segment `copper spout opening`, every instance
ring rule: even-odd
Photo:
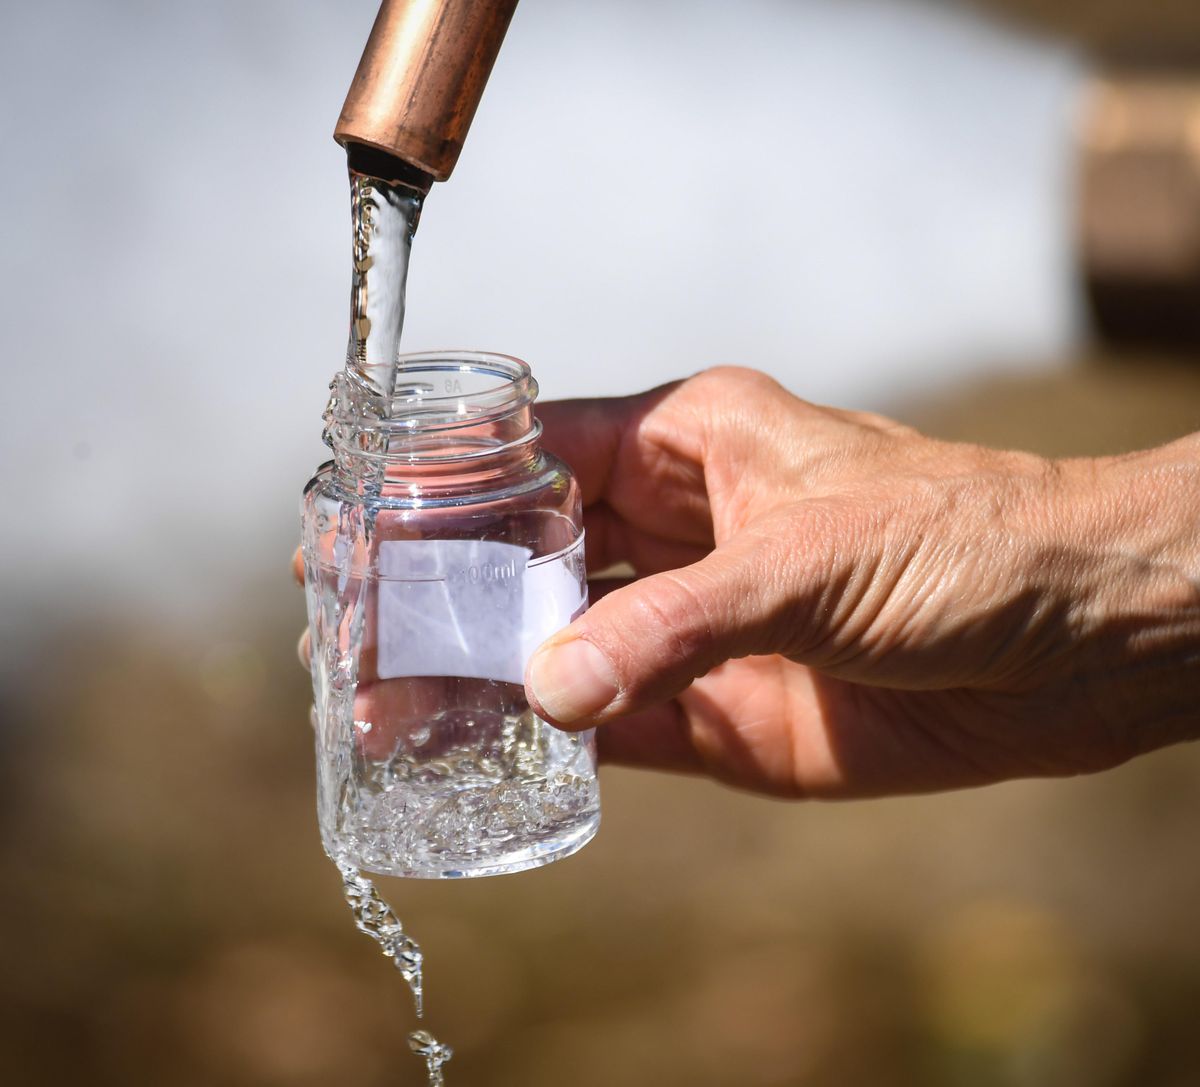
[[[422,194],[427,194],[434,180],[430,174],[391,154],[377,148],[351,142],[346,144],[347,162],[351,174],[358,174],[415,190]]]

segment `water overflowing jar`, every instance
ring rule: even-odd
[[[525,699],[522,672],[535,647],[587,607],[580,492],[568,467],[541,449],[532,405],[538,389],[527,365],[513,358],[472,351],[401,356],[389,396],[368,376],[348,368],[334,380],[325,433],[335,455],[307,485],[303,500],[303,548],[311,641],[320,828],[325,848],[340,867],[408,877],[452,877],[503,874],[541,865],[570,854],[590,840],[600,821],[593,735],[562,732],[536,717]]]

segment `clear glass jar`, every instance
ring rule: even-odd
[[[577,850],[593,836],[600,820],[594,737],[558,730],[535,716],[524,697],[523,668],[537,644],[586,609],[580,491],[568,467],[542,450],[532,407],[538,389],[527,365],[513,358],[475,352],[440,352],[402,357],[390,403],[361,376],[346,370],[334,380],[325,433],[335,459],[322,467],[303,492],[303,548],[312,650],[319,820],[324,846],[337,863],[398,876],[451,877],[507,873],[548,863]]]

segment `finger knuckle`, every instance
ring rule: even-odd
[[[636,626],[646,637],[635,639],[630,647],[631,651],[643,660],[653,654],[655,670],[676,674],[682,669],[694,675],[707,671],[706,655],[713,638],[712,624],[704,599],[686,578],[677,573],[668,572],[647,580],[636,597],[634,619]]]
[[[708,368],[702,371],[690,380],[689,384],[708,393],[719,395],[777,395],[785,393],[783,386],[771,376],[761,371],[747,367],[726,364]]]

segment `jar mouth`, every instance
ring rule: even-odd
[[[527,364],[512,356],[473,350],[445,350],[406,354],[398,357],[392,395],[386,396],[370,374],[348,368],[338,373],[331,385],[331,396],[325,415],[327,443],[337,449],[348,444],[359,455],[432,459],[444,454],[459,458],[467,454],[467,446],[483,451],[510,444],[530,435],[534,424],[528,410],[539,390]]]
[[[329,408],[329,421],[389,432],[445,430],[473,425],[506,415],[533,402],[539,389],[526,362],[511,356],[474,350],[445,350],[406,354],[398,357],[392,396],[386,396],[362,373],[348,369],[338,374],[331,387],[335,392]]]

